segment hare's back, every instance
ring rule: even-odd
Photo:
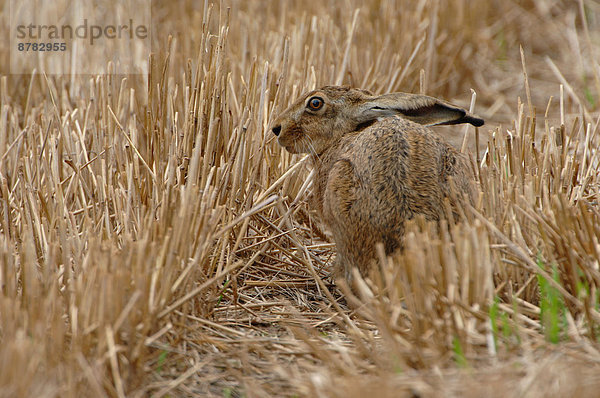
[[[426,127],[399,117],[387,117],[376,122],[362,131],[349,144],[346,152],[358,170],[362,170],[363,178],[370,179],[385,178],[389,183],[393,180],[401,180],[405,183],[415,179],[433,182],[438,176],[441,170],[443,157],[451,148],[433,132]]]
[[[398,117],[391,117],[378,121],[358,134],[348,148],[346,155],[353,165],[360,184],[363,197],[373,212],[382,212],[389,215],[394,214],[401,218],[411,217],[414,213],[421,213],[432,219],[436,219],[445,194],[444,179],[445,160],[452,148],[426,127]],[[392,217],[388,221],[393,224],[399,221]]]

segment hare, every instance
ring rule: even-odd
[[[427,220],[439,220],[445,216],[444,201],[447,197],[454,213],[459,201],[472,198],[473,178],[467,157],[453,148],[425,126],[467,123],[480,127],[485,122],[463,109],[433,97],[403,93],[393,93],[377,96],[366,90],[334,86],[326,86],[302,96],[272,123],[272,131],[277,137],[279,145],[291,153],[310,153],[315,173],[311,202],[332,234],[338,253],[333,275],[351,282],[352,268],[357,267],[362,276],[366,276],[375,263],[376,245],[380,241],[388,254],[401,247],[406,221],[421,213]]]

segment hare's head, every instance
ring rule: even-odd
[[[369,126],[381,118],[397,115],[417,123],[429,125],[470,123],[476,126],[483,126],[483,121],[465,110],[444,101],[428,96],[403,93],[394,93],[376,96],[365,90],[334,86],[326,86],[302,96],[276,119],[272,124],[272,131],[278,138],[278,143],[292,153],[309,153],[316,156],[321,154],[341,137]]]

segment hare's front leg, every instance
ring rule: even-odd
[[[368,204],[361,193],[362,189],[353,165],[350,161],[344,159],[336,162],[330,171],[325,189],[323,206],[324,218],[329,225],[335,241],[337,252],[337,257],[333,275],[337,278],[343,278],[350,283],[352,279],[352,268],[356,267],[362,275],[366,275],[375,257],[375,244],[376,234],[370,225]]]

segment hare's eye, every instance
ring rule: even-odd
[[[307,107],[310,109],[315,111],[320,109],[322,108],[324,104],[324,100],[322,98],[318,97],[314,97],[310,98],[307,104]]]

